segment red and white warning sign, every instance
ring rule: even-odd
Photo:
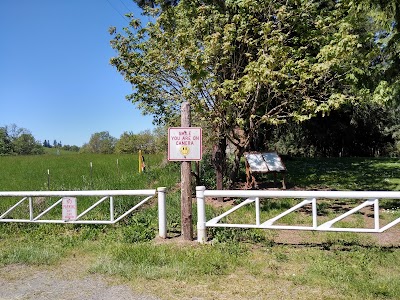
[[[76,219],[77,217],[77,199],[74,197],[63,197],[62,200],[62,220],[65,221],[71,221]]]
[[[198,161],[202,159],[202,128],[198,127],[170,127],[168,130],[168,160],[173,161]]]

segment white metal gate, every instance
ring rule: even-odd
[[[306,191],[258,190],[206,190],[204,186],[197,186],[196,191],[198,218],[197,228],[198,232],[198,242],[203,243],[207,240],[207,235],[206,231],[207,227],[226,227],[249,228],[272,229],[308,230],[319,231],[332,231],[363,232],[380,233],[400,223],[400,217],[380,228],[380,222],[379,199],[394,199],[398,200],[400,205],[400,192],[392,191]],[[317,216],[317,203],[318,199],[363,199],[364,202],[344,213],[328,221],[319,224]],[[270,198],[290,198],[303,200],[289,209],[268,220],[261,220],[260,215],[260,199],[267,199]],[[225,197],[244,198],[244,201],[222,214],[210,220],[206,221],[205,206],[205,197]],[[334,224],[355,213],[368,206],[373,206],[374,212],[373,211],[374,224],[373,228],[362,228],[332,227]],[[287,215],[306,205],[311,205],[312,222],[312,226],[282,225],[276,225],[275,222]],[[255,224],[239,224],[221,223],[222,219],[243,206],[255,203]]]
[[[11,206],[4,212],[0,212],[0,222],[17,222],[40,223],[57,223],[88,224],[114,224],[124,218],[135,210],[142,206],[157,194],[158,198],[159,237],[166,238],[166,213],[165,204],[166,200],[165,195],[166,191],[166,187],[161,187],[156,190],[155,189],[139,190],[104,190],[82,191],[28,191],[0,192],[0,199],[7,197],[17,198],[17,202]],[[78,215],[72,220],[62,220],[61,215],[59,219],[44,219],[44,216],[56,207],[60,205],[65,197],[100,197],[99,200]],[[114,204],[116,196],[144,196],[145,198],[135,205],[129,208],[118,216],[114,215],[115,211]],[[101,220],[81,220],[85,216],[91,211],[105,201],[109,201],[109,218]],[[50,206],[42,208],[40,212],[34,215],[34,199],[40,197],[61,197]],[[9,217],[12,211],[18,208],[28,205],[28,213],[26,217],[15,219]]]

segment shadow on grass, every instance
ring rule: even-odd
[[[359,242],[355,241],[350,241],[342,240],[344,241],[329,242],[331,241],[313,242],[301,242],[297,243],[277,242],[273,242],[273,245],[282,246],[290,246],[294,248],[318,248],[316,249],[331,251],[331,250],[342,251],[356,251],[357,249],[361,249],[376,250],[384,252],[392,252],[396,250],[400,249],[400,245],[387,245],[383,246],[370,244],[363,244]]]
[[[288,171],[288,188],[298,187],[301,188],[313,189],[348,190],[400,190],[400,160],[395,158],[303,158],[295,159],[287,160],[286,164]]]

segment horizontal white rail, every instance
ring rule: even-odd
[[[396,199],[400,199],[400,191],[300,191],[278,190],[204,190],[204,196],[213,197],[229,197],[248,198],[252,197],[269,198],[315,198],[342,199],[346,198],[349,199],[368,199],[377,198]]]
[[[303,230],[326,231],[359,232],[369,232],[380,233],[400,223],[400,218],[399,218],[380,228],[379,209],[379,199],[396,199],[400,201],[400,192],[396,191],[299,191],[277,190],[208,190],[203,186],[197,186],[196,192],[198,215],[198,241],[204,243],[207,238],[207,227],[257,228],[264,229],[280,229]],[[363,203],[331,220],[318,225],[317,214],[317,199],[364,199]],[[261,223],[260,216],[260,199],[273,199],[275,198],[304,199],[300,203],[270,219],[266,220]],[[206,220],[205,209],[205,197],[216,197],[245,198],[243,202],[220,215],[208,221]],[[336,223],[345,218],[368,206],[373,206],[374,228],[351,228],[331,227]],[[306,205],[311,205],[312,215],[312,226],[282,225],[275,225],[274,223],[285,216]],[[222,223],[221,220],[241,207],[254,203],[255,209],[256,220],[255,224],[240,224]]]
[[[156,189],[148,189],[146,190],[102,190],[80,191],[0,191],[0,197],[65,197],[88,196],[145,196],[156,195]]]
[[[4,212],[0,212],[0,223],[12,222],[35,223],[58,223],[63,224],[67,223],[78,224],[114,224],[134,211],[147,202],[156,195],[158,196],[158,208],[159,230],[159,236],[163,238],[167,237],[166,220],[166,211],[165,207],[166,203],[166,187],[161,187],[157,189],[133,190],[102,190],[80,191],[0,191],[0,201],[5,198],[23,197]],[[75,219],[71,220],[53,219],[43,219],[41,218],[53,209],[61,204],[64,197],[102,197],[96,202],[84,211],[77,215]],[[145,198],[135,205],[127,210],[118,217],[114,216],[115,211],[114,207],[115,203],[115,196],[144,196]],[[80,218],[87,214],[106,200],[109,200],[109,220],[80,220]],[[56,202],[39,212],[37,216],[34,216],[34,209],[33,198],[39,197],[61,197]],[[17,207],[21,207],[27,200],[29,209],[29,217],[17,219],[11,218],[7,218]],[[78,204],[79,199],[77,198]]]

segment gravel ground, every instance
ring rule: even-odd
[[[51,270],[38,267],[34,267],[19,265],[12,265],[0,268],[0,300],[25,300],[29,299],[42,300],[79,300],[92,300],[115,300],[119,299],[130,300],[160,300],[160,299],[149,295],[145,295],[137,293],[128,286],[120,283],[114,283],[104,277],[97,275],[79,272],[75,274],[70,269],[65,272],[61,269]]]

